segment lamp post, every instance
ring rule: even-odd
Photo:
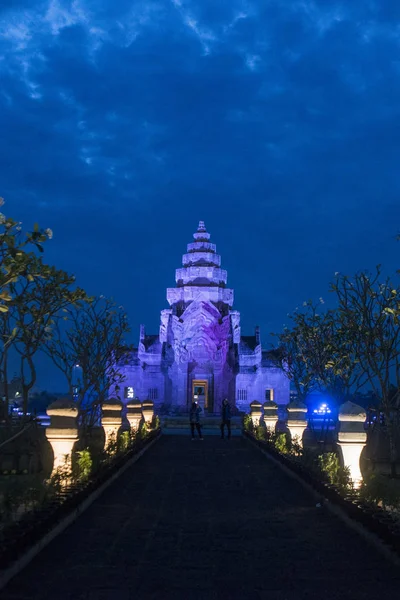
[[[78,400],[79,385],[80,381],[79,375],[79,371],[81,368],[79,364],[75,364],[73,367],[72,379],[73,395],[73,399],[76,404]]]

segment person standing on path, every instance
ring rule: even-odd
[[[197,431],[200,439],[203,440],[201,429],[200,418],[200,414],[202,411],[201,407],[194,401],[192,404],[190,411],[190,420],[191,432],[192,440],[196,439],[195,438],[195,427]]]
[[[221,439],[224,439],[224,434],[225,424],[227,428],[228,438],[229,440],[231,437],[231,408],[230,406],[227,398],[223,399],[221,417],[222,419],[220,428],[221,430]]]

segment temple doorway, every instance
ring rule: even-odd
[[[194,379],[192,382],[192,402],[197,401],[200,407],[204,410],[208,410],[208,381],[206,380]]]

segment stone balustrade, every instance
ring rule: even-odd
[[[260,425],[260,421],[262,414],[262,407],[261,403],[255,400],[256,401],[251,402],[250,405],[250,414],[253,424],[254,427],[258,427]]]
[[[338,445],[341,450],[344,466],[349,468],[352,481],[355,488],[359,487],[362,481],[362,476],[360,468],[360,459],[361,453],[366,443],[367,435],[364,426],[366,419],[366,412],[362,407],[352,402],[348,401],[339,407],[339,420]]]
[[[154,416],[154,402],[150,400],[144,400],[142,404],[142,414],[144,419],[146,423],[151,423]]]
[[[271,432],[275,432],[276,424],[278,420],[278,406],[274,401],[268,401],[263,404],[263,409],[264,413],[263,418],[266,428]]]
[[[130,428],[136,431],[139,429],[139,425],[142,418],[143,417],[142,412],[142,403],[138,400],[130,400],[127,405],[127,413],[126,415],[130,425]]]
[[[293,441],[296,437],[299,442],[302,446],[303,439],[303,435],[304,431],[307,427],[308,423],[307,416],[307,406],[299,401],[295,400],[287,405],[286,410],[287,408],[288,415],[287,426],[290,432],[291,438]]]
[[[50,418],[50,425],[46,429],[46,436],[52,447],[54,457],[52,475],[60,467],[64,467],[68,470],[71,470],[71,462],[73,447],[78,439],[78,431],[77,422],[78,410],[76,406],[73,402],[60,400],[53,403],[47,408],[47,414]]]
[[[120,401],[116,399],[110,399],[103,404],[102,411],[102,425],[104,430],[105,436],[105,447],[106,449],[113,437],[117,441],[118,434],[122,424],[122,405]]]

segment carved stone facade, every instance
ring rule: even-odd
[[[167,289],[167,298],[170,308],[162,310],[158,335],[147,335],[143,325],[140,329],[139,349],[133,351],[128,366],[124,367],[125,380],[122,385],[125,402],[133,398],[153,400],[156,407],[163,404],[188,408],[195,395],[208,413],[220,412],[222,400],[227,396],[232,406],[247,411],[251,401],[258,400],[262,403],[272,400],[281,405],[289,403],[289,382],[285,375],[272,361],[268,352],[262,350],[259,329],[255,328],[255,336],[241,337],[240,313],[232,309],[234,294],[232,289],[227,288],[227,272],[221,268],[221,258],[216,252],[216,245],[209,242],[210,236],[201,220],[193,242],[188,244],[187,252],[183,257],[183,267],[176,270],[176,287]]]

